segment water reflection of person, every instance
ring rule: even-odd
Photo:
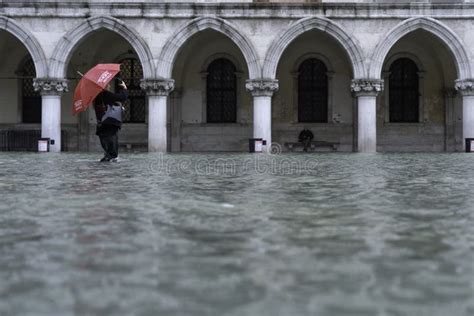
[[[313,133],[309,130],[305,128],[305,129],[302,130],[299,135],[299,143],[300,141],[303,145],[303,151],[306,152],[307,152],[308,148],[309,148],[314,137]]]

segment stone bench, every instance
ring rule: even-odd
[[[328,148],[332,150],[333,151],[337,151],[337,150],[339,143],[337,142],[316,141],[311,141],[310,145],[308,148],[309,151],[315,151],[316,148]],[[295,148],[302,148],[304,147],[303,143],[299,142],[287,142],[283,145],[289,149],[289,151],[293,152]]]

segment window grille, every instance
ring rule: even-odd
[[[311,58],[304,61],[300,66],[298,70],[298,122],[328,122],[328,83],[327,68],[323,62],[315,58]]]
[[[33,61],[30,57],[23,65],[20,71],[21,81],[22,107],[22,123],[41,123],[41,109],[42,101],[40,93],[34,90],[33,85],[33,80],[36,76],[35,66]]]
[[[236,86],[237,81],[236,76],[236,68],[232,62],[224,58],[215,59],[208,67],[207,84],[207,123],[229,123],[236,122],[236,95],[237,97]]]
[[[393,62],[390,68],[389,83],[389,114],[390,122],[419,122],[419,78],[417,65],[410,58],[401,58]]]
[[[120,61],[121,65],[121,72],[116,76],[122,78],[127,86],[129,98],[123,105],[125,109],[123,116],[123,122],[128,123],[145,123],[146,109],[145,92],[140,87],[140,81],[143,77],[143,72],[141,64],[139,60],[135,58],[126,58]],[[117,85],[115,89],[119,89]]]

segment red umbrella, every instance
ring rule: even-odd
[[[108,84],[120,70],[120,64],[98,64],[88,71],[79,82],[75,90],[74,96],[72,113],[75,115],[87,109],[100,92],[105,89]]]

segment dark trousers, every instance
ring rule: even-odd
[[[303,151],[307,152],[307,151],[311,144],[311,139],[304,139],[301,141],[303,144]]]
[[[98,126],[96,134],[99,136],[100,142],[105,153],[105,157],[110,159],[118,157],[118,132],[119,128],[115,126],[106,124],[102,124],[101,126]]]
[[[118,155],[118,137],[117,133],[112,135],[106,136],[99,136],[102,147],[104,149],[105,155],[108,158],[113,159],[111,158],[116,158]]]

